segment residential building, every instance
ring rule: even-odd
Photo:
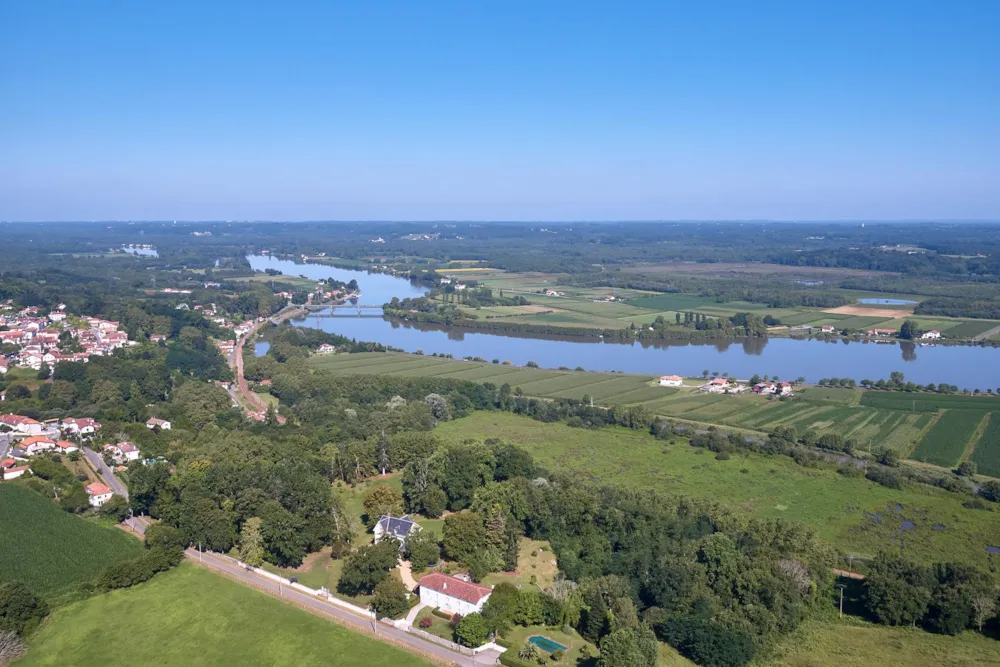
[[[922,339],[940,339],[942,336],[940,332],[936,330],[932,330],[924,333],[919,337]]]
[[[61,453],[68,454],[77,451],[79,451],[79,447],[75,444],[71,442],[67,441],[56,441],[56,448],[60,450]]]
[[[668,386],[677,387],[682,386],[683,382],[683,377],[676,375],[668,375],[664,376],[661,376],[659,380],[659,386]]]
[[[103,450],[111,455],[114,460],[120,464],[124,464],[130,461],[138,460],[140,457],[140,450],[134,443],[128,442],[123,442],[115,444],[104,445]]]
[[[30,471],[30,467],[27,465],[22,465],[20,466],[16,466],[4,467],[2,470],[2,479],[5,481],[13,480],[22,476]]]
[[[420,596],[421,603],[430,607],[438,608],[448,613],[465,615],[482,611],[483,606],[492,593],[492,589],[439,573],[432,573],[421,578],[419,582]]]
[[[114,494],[109,488],[102,483],[98,482],[94,482],[84,487],[89,497],[89,504],[94,507],[100,507],[111,499]]]
[[[383,515],[374,528],[374,541],[378,542],[387,535],[396,538],[400,543],[400,550],[404,550],[406,538],[410,535],[421,530],[421,526],[406,516],[400,517],[392,517],[387,515]]]
[[[19,443],[18,448],[30,456],[46,451],[50,451],[57,448],[55,441],[43,436],[32,436],[25,439]]]
[[[147,428],[151,429],[158,428],[161,430],[171,430],[171,424],[169,421],[163,420],[156,418],[150,418],[146,423]]]
[[[64,431],[75,434],[84,435],[92,435],[101,429],[101,424],[90,418],[67,418],[62,421],[62,427]]]

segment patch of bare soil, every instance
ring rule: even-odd
[[[824,310],[823,312],[835,314],[842,314],[856,316],[864,316],[890,318],[901,318],[913,315],[912,309],[895,309],[873,308],[858,306],[848,306],[850,305]]]

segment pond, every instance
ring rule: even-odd
[[[533,644],[542,650],[552,654],[557,650],[565,652],[568,648],[563,645],[545,637],[536,635],[529,638],[529,642]]]
[[[882,298],[863,298],[858,299],[858,303],[868,305],[900,306],[918,305],[918,301],[902,299]]]
[[[839,339],[829,341],[799,340],[785,338],[701,341],[617,341],[571,337],[487,333],[477,330],[383,319],[379,309],[361,310],[361,316],[341,310],[312,313],[291,321],[294,325],[315,328],[363,341],[377,342],[411,352],[451,354],[456,357],[475,356],[523,365],[530,361],[549,368],[565,367],[655,375],[674,374],[700,377],[704,371],[726,373],[738,378],[767,374],[791,381],[803,376],[809,383],[830,377],[875,380],[889,377],[893,371],[903,371],[907,380],[920,384],[946,383],[969,389],[998,389],[999,349],[966,346],[924,346],[910,342],[880,343]],[[255,269],[271,268],[317,280],[332,276],[345,282],[356,278],[362,289],[362,304],[379,304],[397,298],[423,295],[426,289],[394,276],[256,256],[248,258]],[[256,348],[257,355],[266,353],[266,346]]]

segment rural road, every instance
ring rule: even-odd
[[[256,394],[250,390],[244,374],[243,348],[247,340],[254,336],[265,322],[278,323],[287,318],[295,315],[298,311],[297,306],[283,311],[273,317],[257,324],[246,334],[238,339],[230,361],[230,365],[236,373],[236,383],[239,392],[244,400],[257,411],[266,411],[269,407],[258,398]],[[284,424],[288,420],[279,414],[277,420],[279,424]]]
[[[82,447],[84,455],[89,463],[99,474],[109,488],[117,494],[128,500],[128,492],[127,488],[114,474],[113,470],[106,464],[101,456],[96,452],[87,447]],[[129,526],[133,531],[143,535],[145,530],[150,524],[148,519],[143,516],[137,516],[126,520],[124,524]]]
[[[398,628],[363,617],[316,597],[305,594],[289,586],[283,586],[273,580],[246,570],[231,559],[209,552],[200,552],[195,549],[189,549],[184,553],[188,559],[197,564],[220,571],[239,581],[269,594],[293,601],[297,604],[336,618],[357,631],[374,634],[375,638],[388,638],[393,643],[409,647],[418,653],[431,656],[437,660],[467,667],[477,667],[496,664],[499,655],[498,651],[486,651],[474,656],[465,655],[422,639]]]

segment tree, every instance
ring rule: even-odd
[[[277,501],[271,500],[262,504],[259,508],[261,522],[260,531],[267,560],[282,567],[294,567],[300,564],[308,552],[306,540],[306,522],[302,517],[287,510]]]
[[[958,476],[969,477],[973,477],[978,473],[977,465],[975,462],[966,460],[959,464],[955,471]]]
[[[424,402],[429,408],[432,416],[439,421],[447,421],[450,417],[446,400],[438,394],[434,393],[428,395],[424,398]]]
[[[908,340],[913,339],[919,336],[919,331],[915,323],[910,320],[905,320],[899,331],[898,338]]]
[[[508,632],[516,617],[519,592],[516,586],[508,582],[503,582],[495,586],[489,598],[484,605],[481,613],[489,631],[499,635]]]
[[[915,624],[927,611],[930,603],[932,582],[927,570],[900,557],[881,551],[872,562],[871,571],[865,581],[865,603],[869,611],[882,623],[893,625]]]
[[[22,635],[29,633],[49,614],[49,608],[46,602],[32,592],[23,582],[13,581],[0,585],[0,632],[7,631]]]
[[[144,536],[147,548],[161,548],[166,550],[177,549],[183,550],[189,546],[188,538],[182,530],[163,522],[154,524],[146,529]]]
[[[63,491],[59,498],[60,507],[65,510],[72,513],[80,513],[86,511],[89,507],[89,496],[81,483],[75,483]]]
[[[251,517],[245,521],[241,531],[239,547],[239,557],[242,562],[253,567],[260,567],[264,561],[264,555],[263,538],[261,530],[262,520],[258,517]]]
[[[377,617],[397,618],[407,613],[409,609],[408,592],[404,584],[399,580],[392,577],[387,577],[375,586],[371,607],[376,613]]]
[[[345,560],[340,578],[337,585],[337,591],[350,596],[371,594],[377,584],[387,577],[391,568],[395,566],[398,560],[398,553],[399,543],[393,538],[383,538],[380,542],[362,547],[348,556]]]
[[[519,625],[527,626],[540,624],[543,620],[543,608],[541,598],[538,591],[526,588],[522,590],[518,591],[514,619]]]
[[[399,516],[403,514],[403,497],[399,491],[385,484],[379,484],[366,493],[363,499],[363,505],[365,512],[365,521],[368,528],[372,529],[383,515],[392,515]]]
[[[443,529],[443,544],[445,554],[452,559],[464,562],[471,555],[486,548],[486,533],[481,516],[471,510],[450,515],[445,519]]]
[[[539,656],[539,651],[536,645],[529,641],[524,644],[518,652],[517,657],[524,662],[534,662]]]
[[[10,631],[0,631],[0,664],[6,665],[12,663],[24,655],[27,651],[28,647],[16,632]]]
[[[472,648],[477,647],[483,644],[488,640],[489,634],[486,622],[479,613],[473,613],[466,616],[460,621],[455,629],[455,634],[460,644]]]
[[[421,572],[428,566],[436,564],[440,558],[440,549],[436,535],[430,530],[421,530],[411,535],[406,539],[405,548],[405,555],[410,561],[414,572]]]
[[[655,634],[644,625],[638,625],[634,627],[620,629],[604,637],[600,643],[601,655],[598,663],[600,667],[656,667],[658,656],[658,649]]]
[[[988,590],[980,593],[974,597],[972,601],[973,605],[974,621],[979,631],[982,632],[984,623],[994,617],[996,610],[997,595],[996,590]]]
[[[900,371],[892,371],[890,374],[890,381],[896,384],[902,384],[905,380],[905,375]]]
[[[113,519],[116,523],[120,523],[126,520],[130,515],[130,510],[128,502],[125,498],[119,495],[115,495],[102,506],[99,511],[101,516]]]

